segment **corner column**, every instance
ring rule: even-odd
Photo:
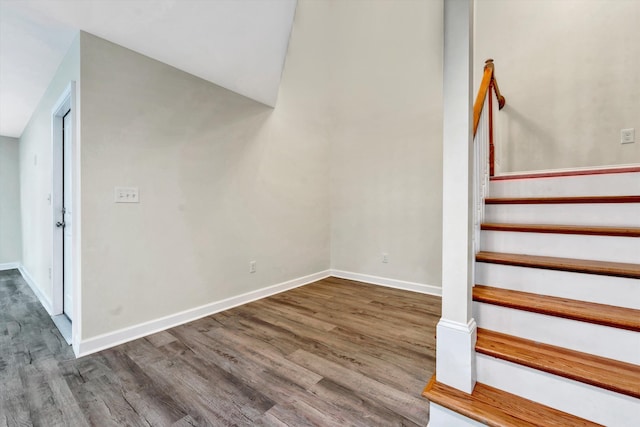
[[[473,49],[473,0],[444,0],[444,74],[443,95],[444,99],[443,144],[443,220],[442,317],[437,326],[436,376],[438,381],[468,393],[472,391],[476,381],[475,360],[476,324],[472,315],[472,291],[474,258],[472,237],[473,233],[473,91],[472,69]]]

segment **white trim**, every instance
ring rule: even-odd
[[[468,333],[472,332],[476,328],[476,324],[475,319],[472,318],[467,324],[463,324],[443,318],[439,319],[439,325],[440,325],[449,329],[455,330],[459,332]]]
[[[436,330],[437,341],[436,346],[436,374],[439,382],[450,386],[467,393],[472,392],[476,382],[475,346],[477,338],[477,324],[473,318],[465,324],[441,318],[437,325]]]
[[[0,271],[10,270],[15,269],[19,269],[20,265],[20,263],[18,262],[10,262],[8,263],[0,263]]]
[[[60,213],[62,206],[62,167],[64,154],[61,149],[62,143],[62,120],[67,111],[71,110],[71,129],[72,141],[69,149],[73,150],[75,135],[75,100],[76,96],[75,81],[70,81],[51,110],[52,133],[51,137],[52,155],[52,178],[51,199],[52,221],[52,269],[51,273],[52,285],[52,307],[54,316],[63,313],[63,264],[62,241],[64,234],[64,228],[59,228],[55,225],[57,221],[64,221],[64,217]],[[75,295],[72,278],[72,292],[75,302]],[[71,202],[73,206],[74,196],[72,191]],[[72,317],[75,318],[74,308],[72,307]],[[75,213],[72,208],[72,214],[75,220]],[[73,170],[73,165],[66,165]],[[72,254],[75,248],[71,247]],[[73,226],[71,231],[73,237]],[[74,222],[72,219],[71,226]]]
[[[74,322],[72,322],[72,343],[75,354],[78,354],[81,334],[82,318],[82,289],[81,282],[82,278],[81,269],[82,264],[81,235],[82,212],[81,171],[81,113],[81,82],[74,83],[71,100],[71,108],[73,112],[72,163],[72,204],[73,208],[72,237],[72,245],[73,261],[72,259],[73,312]]]
[[[640,166],[640,163],[634,163],[630,164],[608,165],[578,167],[563,168],[553,169],[537,170],[525,171],[503,172],[499,173],[496,177],[509,176],[542,174],[553,173],[575,172],[582,171],[590,171],[622,169]]]
[[[56,326],[61,335],[67,343],[67,344],[71,345],[72,341],[72,323],[68,317],[64,314],[55,315],[51,316],[52,321]]]
[[[74,341],[73,349],[77,357],[82,357],[121,344],[220,312],[241,305],[279,293],[321,280],[331,276],[399,289],[437,296],[441,296],[441,289],[435,286],[393,279],[337,270],[327,270],[287,281],[274,285],[184,311],[84,340]],[[74,325],[79,322],[73,322]]]
[[[438,296],[442,296],[442,291],[441,287],[437,286],[420,283],[404,281],[395,279],[381,277],[358,273],[332,269],[330,270],[331,276],[383,286],[392,288]]]
[[[21,263],[18,268],[22,276],[26,283],[27,283],[49,315],[53,313],[51,301],[43,294],[33,278]]]
[[[187,310],[150,321],[80,341],[78,345],[77,357],[81,357],[133,340],[211,315],[244,304],[279,293],[326,278],[330,276],[330,269],[294,279],[274,285]]]
[[[81,239],[80,180],[81,174],[80,163],[81,159],[80,152],[80,85],[71,80],[51,110],[52,124],[52,201],[51,205],[52,213],[52,229],[52,292],[53,300],[52,309],[56,315],[62,313],[64,296],[62,290],[62,279],[60,274],[62,258],[61,248],[55,245],[63,240],[54,238],[60,230],[55,225],[57,214],[56,209],[60,208],[59,201],[61,197],[59,193],[61,174],[57,168],[61,163],[61,150],[56,150],[56,145],[60,144],[62,125],[60,120],[69,108],[71,112],[71,165],[67,165],[71,170],[71,204],[72,208],[71,233],[71,283],[73,304],[71,309],[72,317],[75,321],[72,324],[72,339],[74,350],[78,354],[81,331],[81,288],[80,284],[81,274]]]
[[[483,427],[487,424],[480,423],[442,406],[434,403],[430,401],[429,416],[430,419],[427,427]]]

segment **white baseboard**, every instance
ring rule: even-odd
[[[339,270],[330,270],[331,276],[368,283],[382,286],[421,293],[438,296],[442,296],[442,291],[441,287],[419,283],[406,281],[363,274]]]
[[[441,287],[423,284],[336,270],[326,270],[314,274],[294,279],[274,285],[177,313],[157,319],[84,340],[79,343],[76,356],[81,357],[155,333],[217,313],[244,304],[317,281],[332,276],[359,281],[389,287],[432,295],[441,296]]]
[[[24,266],[20,264],[18,268],[23,278],[32,290],[50,316],[53,312],[52,307],[52,303],[42,292],[31,275],[28,272]]]
[[[323,279],[330,276],[330,270],[323,271],[277,284],[191,309],[150,321],[84,340],[79,343],[77,357],[81,357],[130,341],[208,316],[244,304],[279,293]]]
[[[20,267],[20,263],[16,262],[11,262],[9,263],[0,263],[0,271],[4,271],[8,270],[17,269]]]

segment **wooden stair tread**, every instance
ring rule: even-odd
[[[545,426],[554,427],[600,426],[600,425],[551,408],[478,382],[471,395],[436,381],[435,374],[425,388],[422,395],[434,403],[492,427],[505,427],[510,426],[525,427],[540,426],[540,420],[544,420]]]
[[[587,196],[555,197],[513,197],[485,198],[485,204],[589,204],[612,203],[640,203],[640,196]]]
[[[611,227],[589,226],[560,225],[544,224],[527,224],[493,223],[484,223],[480,225],[482,230],[493,231],[524,232],[542,233],[565,234],[593,235],[604,236],[631,237],[640,237],[640,227]]]
[[[608,326],[633,331],[640,331],[640,310],[556,297],[479,285],[473,287],[473,300],[480,302],[559,317]]]
[[[478,328],[477,333],[476,352],[491,356],[567,378],[637,398],[640,398],[640,366],[619,361],[537,342],[484,329]]]
[[[476,261],[482,262],[536,268],[567,271],[582,273],[634,278],[640,278],[640,265],[636,264],[602,261],[552,257],[491,252],[482,251],[476,254]]]
[[[616,167],[597,169],[592,169],[560,171],[547,171],[524,173],[513,173],[506,175],[499,175],[490,177],[490,181],[503,181],[514,180],[561,177],[570,177],[590,175],[615,174],[622,173],[635,173],[640,172],[640,166],[629,166],[627,167]]]

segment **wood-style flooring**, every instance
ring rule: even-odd
[[[0,426],[314,426],[425,426],[428,421],[428,402],[419,395],[435,368],[435,325],[440,315],[440,298],[339,279],[330,278],[217,314],[77,360],[17,270],[0,272]]]

